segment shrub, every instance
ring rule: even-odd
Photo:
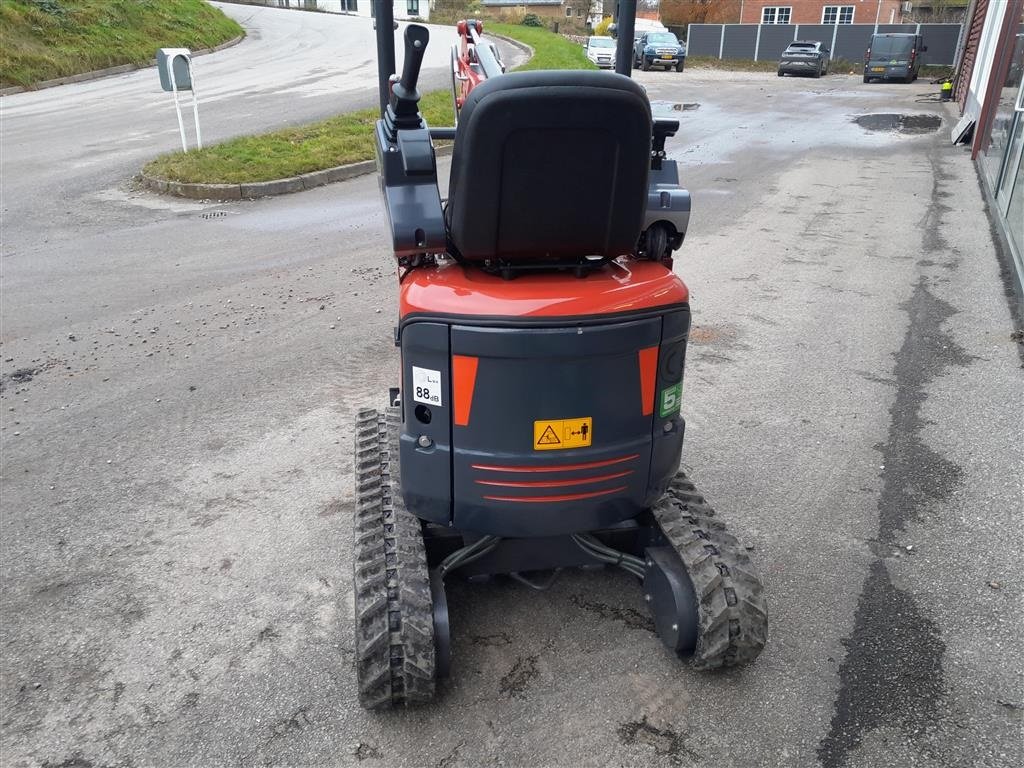
[[[529,13],[523,17],[521,24],[524,26],[533,27],[543,27],[545,26],[543,21],[537,14]]]
[[[602,19],[595,27],[593,33],[594,36],[608,36],[608,29],[613,22],[613,19],[610,15]]]

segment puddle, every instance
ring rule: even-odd
[[[923,114],[909,115],[890,113],[882,113],[857,116],[854,120],[859,126],[869,131],[892,131],[905,134],[922,134],[936,131],[940,126],[942,121],[940,116],[932,114]]]

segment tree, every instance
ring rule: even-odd
[[[740,7],[740,0],[661,0],[661,20],[663,24],[675,26],[682,26],[694,23],[726,23],[739,21]]]

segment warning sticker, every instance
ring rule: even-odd
[[[533,442],[534,450],[553,450],[577,448],[590,446],[592,441],[592,417],[582,417],[573,419],[557,420],[542,420],[534,422]]]
[[[412,399],[417,402],[438,406],[443,406],[442,398],[441,375],[440,371],[421,368],[413,366],[412,371],[413,384],[412,391]]]

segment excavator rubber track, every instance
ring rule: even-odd
[[[758,657],[767,640],[767,612],[762,583],[755,567],[740,542],[728,532],[711,507],[681,468],[667,491],[652,509],[657,524],[683,561],[695,589],[698,603],[698,640],[691,662],[697,669],[712,669],[748,665]]]
[[[354,579],[356,624],[355,633],[355,657],[360,703],[367,709],[389,709],[432,700],[435,692],[435,644],[429,576],[420,521],[406,510],[399,488],[398,439],[401,423],[400,409],[391,406],[385,413],[368,409],[358,413],[355,428],[355,464]]]

